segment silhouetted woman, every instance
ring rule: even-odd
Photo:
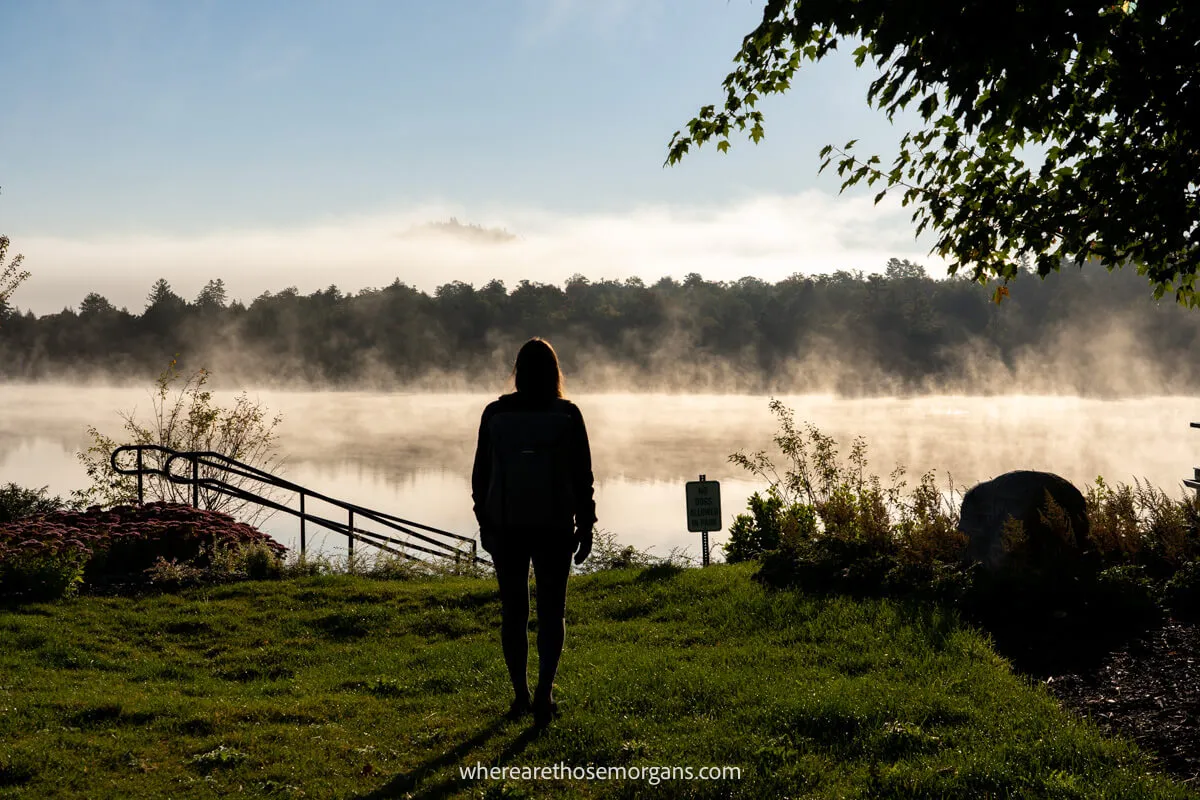
[[[501,641],[515,696],[509,714],[515,717],[532,710],[536,724],[545,725],[558,711],[551,692],[564,642],[566,590],[573,552],[578,565],[590,554],[595,511],[589,442],[582,414],[574,404],[563,398],[563,381],[556,352],[547,341],[534,337],[520,348],[514,369],[516,391],[488,404],[482,415],[472,477],[472,493],[482,547],[492,556],[502,604]],[[539,669],[537,686],[531,698],[527,677],[529,596],[529,570],[531,562],[535,576],[538,625],[537,642]]]

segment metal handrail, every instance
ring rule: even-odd
[[[457,561],[465,557],[475,563],[491,563],[478,556],[478,546],[475,539],[334,498],[269,473],[214,451],[180,451],[154,444],[121,445],[113,450],[110,459],[113,470],[120,475],[136,476],[138,503],[144,503],[143,475],[158,475],[174,483],[192,485],[192,506],[199,507],[199,492],[202,488],[299,517],[300,521],[300,551],[303,556],[306,549],[306,522],[312,522],[346,536],[351,556],[356,540],[412,560],[419,560],[419,556],[397,549],[402,548],[435,556],[453,558]],[[211,476],[200,477],[200,466],[299,494],[299,511]],[[345,523],[305,512],[305,498],[314,498],[346,510],[348,515]],[[423,542],[430,547],[369,530],[356,529],[354,519],[356,515]],[[147,466],[142,454],[147,451],[162,453],[167,456],[160,467]],[[172,472],[172,464],[177,458],[190,461],[190,475],[184,476]],[[118,465],[118,456],[125,452],[135,452],[137,461],[132,469]],[[447,538],[468,544],[469,553],[450,543],[438,540],[434,536]]]
[[[1200,467],[1193,467],[1193,479],[1184,479],[1185,486],[1200,491]],[[1200,428],[1200,422],[1191,422],[1189,427],[1196,428]]]

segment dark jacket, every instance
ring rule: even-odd
[[[482,532],[490,527],[486,506],[493,464],[489,423],[496,414],[506,411],[530,411],[551,410],[552,404],[543,399],[526,397],[517,392],[502,396],[488,405],[482,414],[472,475],[472,494],[475,515]],[[569,401],[561,400],[557,403],[564,405],[575,424],[570,477],[574,501],[574,523],[576,529],[591,529],[596,521],[593,480],[589,441],[583,417],[578,407]]]

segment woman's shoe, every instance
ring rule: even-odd
[[[529,713],[533,710],[533,706],[528,698],[517,698],[512,702],[508,711],[504,716],[508,719],[515,720]]]
[[[535,727],[546,727],[553,719],[559,715],[558,704],[551,700],[533,700],[532,707]]]

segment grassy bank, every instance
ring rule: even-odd
[[[1065,715],[1048,695],[1011,673],[982,637],[926,606],[767,592],[749,579],[753,567],[742,565],[696,570],[620,570],[572,579],[567,646],[558,683],[564,716],[538,737],[522,723],[502,719],[510,695],[495,633],[500,617],[492,580],[462,578],[386,582],[344,575],[234,584],[138,599],[86,597],[0,609],[0,797],[525,797],[559,796],[830,797],[1186,797],[1184,788],[1154,775],[1144,755]],[[652,788],[647,781],[463,780],[458,767],[475,765],[738,766],[741,780],[668,782]]]

